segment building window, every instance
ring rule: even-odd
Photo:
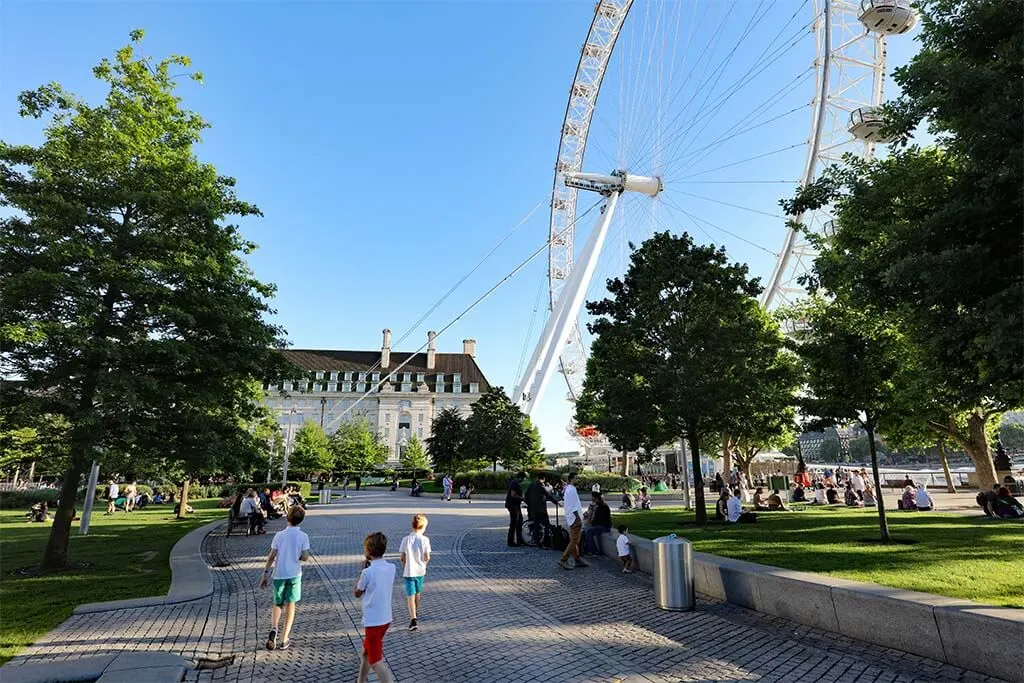
[[[461,377],[461,373],[453,373],[453,393],[462,393]]]
[[[292,382],[285,381],[282,385],[282,390],[286,392],[288,392],[292,390]]]
[[[418,414],[418,420],[419,424],[422,424],[424,420],[423,421],[424,416],[422,412]]]
[[[315,379],[320,380],[324,379],[324,372],[322,371],[316,371],[315,375]]]
[[[347,392],[351,392],[351,382],[347,381],[346,381],[342,383],[342,387],[341,391],[347,393]]]
[[[390,413],[386,413],[385,416],[385,422],[388,424],[390,424],[391,419],[391,415]]]
[[[400,390],[403,392],[411,392],[412,390],[412,386],[411,384],[407,382],[402,382]]]
[[[419,428],[418,429],[418,436],[421,440],[423,437],[423,428],[421,427]]]
[[[378,372],[373,372],[371,376],[371,381],[374,382],[379,382],[380,380],[380,373]]]
[[[349,382],[352,378],[352,372],[344,372],[344,380]]]
[[[419,385],[425,382],[425,373],[419,372],[421,373],[416,373],[416,381]]]
[[[336,392],[337,390],[337,382],[328,382],[327,387],[327,391],[330,392]]]
[[[279,386],[275,383],[276,384],[268,384],[267,389],[269,391],[276,391],[278,387]]]
[[[314,383],[313,386],[313,391],[316,392],[320,392],[321,390],[322,385],[319,383]]]
[[[385,428],[384,433],[385,439],[388,440],[390,439],[390,432],[389,428]]]
[[[359,372],[358,375],[358,380],[361,381],[365,381],[366,379],[366,372]]]
[[[479,393],[479,384],[477,383],[470,383],[469,386],[469,392],[472,393]]]
[[[356,391],[359,393],[364,393],[366,389],[366,387],[365,382],[361,381],[356,383]]]

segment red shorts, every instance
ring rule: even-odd
[[[383,638],[390,624],[365,627],[365,636],[363,642],[363,651],[367,654],[368,661],[371,665],[375,664],[383,659]]]

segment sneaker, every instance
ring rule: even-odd
[[[575,563],[576,568],[586,568],[590,565],[586,563],[579,559],[577,559]]]
[[[565,560],[559,560],[558,565],[562,568],[566,570],[572,570],[574,567],[568,564],[569,563]]]
[[[628,574],[632,574],[633,572],[633,570],[628,568],[624,568],[622,571],[622,573]]]
[[[408,629],[410,631],[414,631],[418,630],[418,624],[417,619],[411,619]]]
[[[289,649],[291,644],[289,640],[286,640],[281,642],[277,649],[281,650],[285,650]]]
[[[277,631],[272,629],[269,633],[268,638],[266,642],[266,648],[269,650],[274,650],[276,646]]]

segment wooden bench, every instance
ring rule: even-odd
[[[883,485],[893,490],[900,489],[904,488],[905,484],[905,477],[900,479],[885,479]]]
[[[230,537],[235,526],[244,526],[246,536],[249,532],[249,520],[248,516],[239,515],[239,511],[242,497],[238,496],[235,501],[228,509],[228,515],[227,536]]]

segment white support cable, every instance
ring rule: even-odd
[[[682,190],[671,188],[666,188],[666,191],[684,195],[725,206],[731,207],[752,213],[767,216],[773,218],[783,219],[786,217],[777,213],[772,213],[712,198],[692,193]]]
[[[486,299],[505,283],[521,271],[531,262],[548,248],[550,240],[548,240],[528,257],[483,294],[436,333],[435,339],[439,337],[472,310]],[[366,398],[376,392],[374,387],[365,392],[351,405],[329,423],[329,427],[336,425],[345,417],[360,403]],[[429,340],[411,353],[406,360],[389,372],[382,382],[388,381],[430,343]],[[598,201],[577,217],[577,221],[581,219],[602,202]]]
[[[773,251],[766,247],[750,240],[705,219],[695,215],[667,198],[664,198],[666,205],[679,211],[691,219],[697,226],[703,230],[699,223],[702,223],[762,251],[774,257],[778,257],[778,253]]]

